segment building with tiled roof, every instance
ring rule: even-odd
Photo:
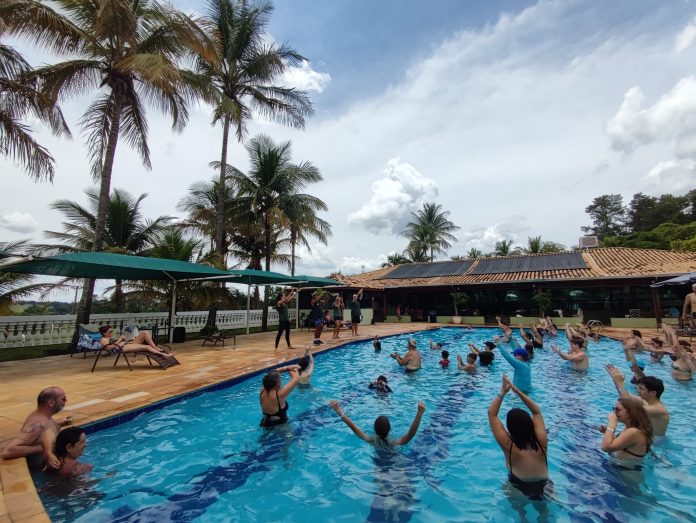
[[[580,306],[585,314],[607,321],[610,317],[637,314],[654,317],[656,310],[666,309],[671,314],[681,307],[684,289],[665,288],[651,292],[650,283],[696,271],[696,253],[615,247],[547,254],[522,255],[400,265],[354,275],[335,274],[331,276],[351,288],[364,288],[376,292],[386,315],[393,315],[397,306],[413,309],[415,318],[424,319],[429,314],[450,316],[454,313],[450,295],[454,290],[467,293],[470,298],[466,313],[479,315],[520,314],[537,315],[539,299],[534,296],[544,293],[551,301],[550,309],[560,313],[573,314]]]

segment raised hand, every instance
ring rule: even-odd
[[[424,413],[426,409],[426,407],[425,403],[421,400],[420,402],[419,400],[418,406],[417,408],[419,413]]]

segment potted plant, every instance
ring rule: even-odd
[[[538,311],[540,317],[544,317],[546,314],[546,312],[551,310],[552,302],[551,292],[538,290],[538,292],[532,297],[532,301],[536,304],[539,310]]]
[[[459,306],[465,306],[470,300],[469,296],[464,292],[459,291],[455,291],[450,294],[453,300],[455,314],[452,318],[452,322],[455,324],[461,324],[461,318],[459,315]]]

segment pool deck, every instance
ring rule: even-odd
[[[55,416],[58,421],[70,413],[76,425],[83,425],[129,411],[282,363],[302,355],[302,348],[313,339],[312,332],[292,330],[291,338],[296,350],[285,350],[282,338],[279,351],[274,351],[275,332],[252,334],[237,337],[237,346],[233,347],[232,340],[225,340],[225,346],[201,346],[202,340],[190,341],[172,346],[182,365],[163,370],[156,366],[150,367],[144,357],[138,356],[130,372],[121,358],[115,368],[113,356],[101,359],[94,373],[90,372],[94,359],[93,355],[70,357],[66,355],[36,359],[0,363],[0,449],[18,433],[24,419],[35,407],[36,395],[44,388],[58,385],[66,391],[68,402],[64,412]],[[50,522],[36,491],[24,459],[0,461],[0,523],[27,523]],[[331,340],[331,332],[326,330],[322,336],[324,344],[312,347],[315,354],[352,341],[372,339],[377,333],[381,336],[432,329],[445,326],[441,324],[413,323],[381,323],[376,325],[360,325],[360,337],[352,338],[349,331],[342,330],[340,340]],[[607,329],[604,334],[614,337],[623,337],[629,329]],[[657,335],[655,331],[644,330],[644,335]]]

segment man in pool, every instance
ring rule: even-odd
[[[580,371],[587,371],[589,367],[589,358],[587,354],[583,349],[583,340],[579,337],[572,337],[570,343],[570,352],[566,353],[562,352],[555,344],[552,348],[553,352],[557,353],[562,359],[572,362],[573,370]]]
[[[416,415],[407,433],[400,438],[393,440],[388,438],[391,427],[389,417],[382,415],[376,418],[374,425],[375,436],[369,436],[362,431],[343,411],[337,400],[331,400],[330,404],[343,421],[360,439],[376,446],[391,447],[401,445],[406,445],[416,434],[426,407],[423,401],[419,401]]]
[[[527,395],[531,390],[532,386],[531,368],[529,362],[529,355],[526,350],[518,347],[514,349],[514,353],[509,353],[505,348],[501,348],[501,354],[506,361],[512,366],[515,372],[514,373],[513,384],[521,391]],[[498,342],[499,338],[496,336],[493,341]]]
[[[476,364],[477,354],[473,352],[468,354],[466,360],[466,364],[464,364],[462,358],[460,354],[457,355],[457,365],[458,369],[463,371],[472,373],[476,371]]]
[[[411,338],[408,342],[408,351],[403,357],[395,352],[389,355],[397,361],[399,365],[404,367],[407,372],[413,372],[419,370],[421,367],[421,355],[417,349],[417,342],[415,338]]]
[[[388,379],[384,375],[380,375],[375,381],[371,382],[368,387],[369,389],[379,391],[377,392],[390,393],[394,391],[388,386]]]
[[[685,322],[689,322],[693,323],[693,321],[696,316],[696,283],[692,285],[692,292],[685,297],[682,314],[682,318]]]
[[[633,395],[628,392],[624,383],[624,377],[618,368],[610,364],[605,366],[607,371],[611,377],[620,396],[626,398],[632,398],[641,402],[651,422],[654,436],[664,436],[670,419],[669,413],[665,406],[660,400],[661,395],[664,390],[664,384],[661,380],[653,376],[646,376],[639,372],[638,376],[638,396]]]
[[[436,342],[438,343],[433,342],[430,338],[429,343],[430,349],[437,350],[442,350],[443,344],[442,342]]]
[[[483,344],[485,345],[485,350],[481,350],[477,349],[473,343],[469,342],[468,345],[472,352],[476,354],[478,357],[480,365],[485,366],[490,365],[493,361],[495,356],[492,350],[497,346],[491,341],[487,341]]]
[[[52,468],[59,469],[61,464],[54,452],[55,441],[61,428],[73,422],[71,416],[61,421],[53,421],[53,416],[63,410],[67,401],[66,392],[58,387],[50,387],[41,391],[37,398],[37,408],[27,416],[21,429],[20,435],[10,441],[2,453],[2,458],[6,460],[23,457],[27,458],[30,468],[40,468],[43,456],[44,464]]]
[[[373,346],[375,350],[376,351],[380,351],[382,348],[382,344],[379,338],[379,335],[376,335],[373,340]]]

